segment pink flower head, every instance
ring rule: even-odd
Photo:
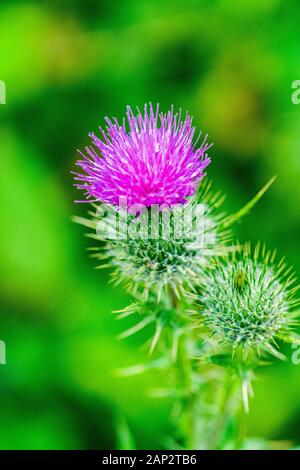
[[[91,133],[92,146],[85,147],[86,155],[80,152],[82,159],[76,162],[82,169],[84,173],[76,173],[77,188],[85,190],[87,200],[99,201],[117,206],[120,204],[120,198],[126,198],[127,206],[139,204],[148,207],[154,204],[166,204],[170,206],[180,203],[185,203],[187,197],[194,194],[199,183],[205,174],[204,170],[210,164],[210,159],[206,153],[210,146],[206,141],[207,135],[199,147],[195,148],[201,135],[201,131],[194,144],[195,128],[192,124],[192,119],[187,113],[183,121],[181,117],[181,112],[174,114],[173,108],[165,114],[159,112],[159,104],[154,110],[151,103],[149,107],[145,105],[143,114],[138,110],[136,117],[128,105],[126,115],[128,121],[124,118],[121,124],[115,119],[106,118],[106,130],[101,129],[102,139]]]

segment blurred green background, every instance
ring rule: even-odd
[[[104,1],[96,0],[58,0],[30,2],[19,0],[2,0],[0,8],[0,79],[6,82],[8,104],[0,106],[1,298],[0,338],[7,343],[7,365],[0,365],[0,449],[65,449],[114,448],[123,445],[115,431],[126,420],[138,448],[161,448],[172,429],[169,417],[170,402],[147,397],[148,390],[164,382],[164,376],[154,371],[132,378],[117,378],[116,369],[138,363],[146,358],[145,335],[140,334],[130,340],[118,341],[115,336],[124,328],[110,312],[125,307],[129,300],[122,287],[114,288],[108,283],[109,271],[96,271],[86,249],[94,243],[84,236],[85,230],[71,222],[71,215],[85,215],[88,206],[73,204],[76,194],[70,173],[76,159],[76,150],[88,142],[87,133],[102,124],[105,115],[123,116],[126,104],[142,106],[146,102],[160,103],[165,112],[171,104],[191,112],[198,127],[208,132],[214,145],[209,173],[214,180],[214,187],[228,194],[223,208],[229,211],[236,210],[258,191],[271,176],[278,175],[277,181],[252,213],[235,228],[239,239],[265,240],[291,263],[300,275],[300,107],[291,103],[291,83],[300,77],[300,2],[279,0],[201,0]],[[300,444],[300,367],[291,363],[292,349],[286,346],[288,360],[260,370],[248,423],[248,436],[262,436],[274,440],[290,440]],[[126,439],[126,426],[122,425],[121,441]]]

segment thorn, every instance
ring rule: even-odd
[[[145,319],[127,330],[119,335],[118,334],[118,339],[123,339],[128,337],[136,333],[144,328],[153,321],[152,318],[145,318]]]
[[[223,228],[227,228],[234,224],[236,221],[240,219],[248,213],[256,204],[262,197],[269,188],[273,183],[277,177],[278,176],[274,176],[274,177],[270,179],[268,183],[253,197],[249,202],[238,211],[234,214],[228,217],[227,218],[223,223]]]
[[[249,403],[248,390],[248,386],[247,381],[243,381],[242,386],[242,395],[244,407],[245,413],[248,414],[249,412]]]
[[[156,328],[156,331],[152,341],[151,344],[149,352],[149,356],[151,356],[155,349],[155,347],[156,347],[162,331],[162,326],[158,324]]]

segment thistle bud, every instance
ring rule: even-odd
[[[295,314],[293,312],[294,308],[298,303],[294,296],[298,287],[293,287],[295,279],[291,269],[287,269],[283,259],[276,265],[275,254],[261,250],[257,245],[252,257],[250,248],[246,247],[242,253],[235,253],[224,259],[216,261],[214,268],[208,272],[199,297],[203,321],[217,340],[229,346],[235,350],[240,347],[245,350],[253,349],[260,350],[267,350],[276,355],[275,338],[288,338],[291,334],[291,328],[294,323]]]
[[[216,254],[216,247],[218,242],[217,223],[207,205],[203,205],[200,225],[193,227],[194,221],[190,220],[191,227],[184,225],[184,215],[179,216],[176,210],[161,212],[157,212],[154,227],[155,233],[151,233],[151,229],[147,220],[148,216],[147,212],[140,215],[137,220],[131,220],[132,224],[139,224],[139,233],[135,237],[130,230],[130,225],[125,226],[128,230],[127,236],[118,240],[111,240],[107,243],[106,252],[111,259],[111,263],[116,269],[115,278],[131,281],[132,286],[147,292],[153,287],[160,293],[164,287],[170,286],[178,296],[186,287],[192,288],[212,256]],[[186,205],[184,210],[189,209]]]

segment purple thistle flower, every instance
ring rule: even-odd
[[[102,140],[93,133],[89,134],[93,145],[85,148],[86,154],[79,152],[83,158],[76,163],[81,167],[84,173],[76,173],[77,188],[85,190],[87,200],[99,201],[117,206],[120,202],[120,198],[126,198],[127,205],[139,204],[148,207],[154,204],[167,204],[171,206],[178,203],[185,203],[187,197],[194,194],[199,183],[205,175],[204,171],[211,161],[206,152],[211,146],[206,141],[206,135],[199,148],[195,147],[201,135],[201,131],[194,144],[195,128],[192,124],[192,119],[187,113],[185,119],[181,121],[181,112],[174,114],[173,107],[167,114],[159,113],[159,104],[154,111],[151,103],[149,107],[144,105],[144,115],[138,110],[136,117],[128,105],[126,114],[129,128],[127,130],[125,117],[120,125],[118,120],[106,118],[106,131],[100,128],[103,138]]]

